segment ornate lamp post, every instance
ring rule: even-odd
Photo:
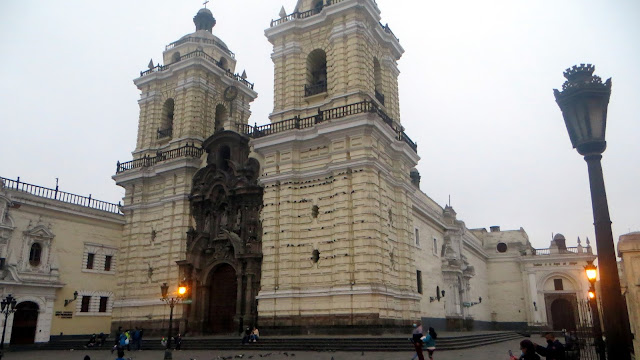
[[[572,144],[587,162],[591,192],[595,231],[600,272],[604,328],[607,339],[607,351],[609,359],[630,360],[630,330],[628,316],[621,291],[607,200],[601,164],[602,153],[606,150],[605,132],[606,128],[607,110],[611,92],[611,78],[603,83],[600,77],[593,75],[595,66],[581,64],[565,71],[564,76],[568,79],[563,85],[562,92],[554,90],[556,101],[562,112]]]
[[[602,335],[602,332],[598,307],[596,297],[595,283],[597,279],[597,268],[591,260],[585,267],[585,271],[587,278],[590,282],[590,286],[588,294],[589,296],[589,301],[591,308],[593,320],[593,329],[596,349],[599,355],[600,360],[606,360],[606,357]]]
[[[166,282],[161,285],[161,292],[162,296],[161,300],[167,303],[170,307],[170,315],[168,332],[167,339],[167,343],[165,352],[164,359],[172,359],[171,346],[172,329],[173,309],[176,304],[183,300],[183,296],[185,295],[187,290],[185,286],[179,286],[177,296],[175,297],[168,297],[168,289],[169,287]]]
[[[0,344],[0,360],[3,356],[5,337],[7,320],[9,315],[17,310],[15,310],[17,304],[17,300],[10,294],[0,302],[1,309],[1,313],[4,314],[4,323],[2,337]]]

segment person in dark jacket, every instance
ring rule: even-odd
[[[553,333],[549,332],[544,335],[545,339],[546,337],[547,346],[545,347],[535,344],[535,349],[538,354],[545,357],[548,360],[565,360],[565,350],[564,346],[560,341],[556,339]]]
[[[529,340],[526,339],[520,342],[521,356],[518,358],[512,355],[510,360],[540,360],[540,358],[536,353],[535,349],[535,345]]]

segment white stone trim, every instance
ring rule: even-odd
[[[75,316],[111,316],[113,307],[114,297],[114,293],[109,291],[100,291],[82,290],[78,290],[78,298],[76,301]],[[92,296],[89,305],[89,312],[81,312],[82,300],[82,296]],[[106,312],[99,312],[100,300],[101,297],[108,297]]]

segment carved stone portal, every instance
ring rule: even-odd
[[[186,261],[180,262],[181,274],[190,286],[192,302],[185,310],[188,330],[193,333],[237,333],[247,326],[257,325],[257,306],[256,297],[259,289],[262,257],[260,212],[262,208],[263,188],[257,183],[260,167],[258,160],[249,157],[248,138],[231,131],[221,131],[212,136],[202,144],[208,154],[206,166],[194,175],[190,199],[192,214],[195,220],[195,228],[191,228],[187,234],[187,248]]]

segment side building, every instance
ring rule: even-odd
[[[118,205],[51,189],[0,177],[0,295],[3,299],[10,294],[17,300],[16,312],[7,318],[5,343],[26,344],[48,342],[51,335],[83,335],[110,331],[111,317],[116,279],[118,252],[124,221]]]

